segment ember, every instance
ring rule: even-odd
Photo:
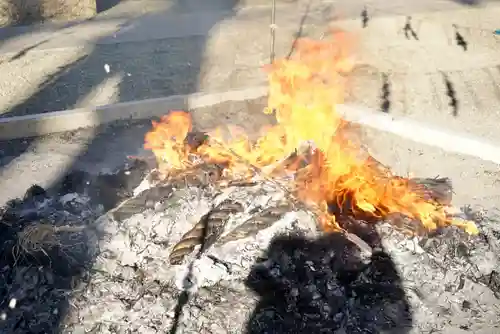
[[[160,122],[153,123],[153,130],[147,134],[145,147],[153,151],[166,178],[202,164],[217,164],[223,167],[223,175],[230,180],[269,180],[286,191],[292,201],[302,203],[315,213],[323,231],[343,231],[342,216],[348,216],[374,222],[397,216],[404,217],[412,222],[406,228],[413,233],[417,231],[430,231],[442,226],[457,225],[474,235],[478,231],[472,222],[455,220],[448,216],[446,208],[452,188],[442,180],[412,180],[394,175],[374,159],[363,152],[362,148],[349,131],[348,125],[336,111],[336,104],[342,103],[346,77],[354,62],[351,56],[351,44],[347,35],[341,32],[334,32],[329,39],[318,41],[303,39],[297,43],[295,56],[291,59],[277,61],[266,69],[269,74],[269,96],[267,112],[275,113],[277,124],[263,129],[262,136],[253,142],[242,130],[234,127],[218,128],[208,133],[205,139],[194,144],[185,139],[192,130],[192,123],[189,113],[177,111],[163,117]]]

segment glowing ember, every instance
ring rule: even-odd
[[[382,219],[393,213],[399,213],[421,222],[424,228],[431,230],[443,225],[456,224],[466,228],[471,234],[478,231],[473,224],[461,223],[448,218],[443,206],[412,190],[408,179],[392,176],[384,169],[371,163],[370,157],[361,157],[362,150],[358,143],[347,137],[346,124],[336,111],[336,105],[343,102],[345,82],[345,73],[349,72],[353,64],[350,57],[350,43],[345,33],[335,32],[328,39],[317,41],[302,39],[296,45],[296,52],[294,58],[278,61],[268,67],[270,91],[267,112],[274,112],[278,125],[267,128],[256,142],[251,142],[242,131],[231,127],[229,139],[225,138],[223,129],[217,129],[209,134],[209,140],[196,148],[190,147],[184,140],[192,127],[190,114],[182,112],[172,112],[158,123],[153,123],[153,130],[147,134],[145,147],[152,150],[158,159],[169,164],[169,169],[182,169],[192,164],[189,159],[190,151],[207,162],[222,163],[233,177],[252,174],[256,169],[274,177],[293,174],[293,181],[286,185],[291,192],[302,201],[321,211],[321,222],[324,230],[330,231],[340,229],[331,211],[347,213],[357,218],[377,220]]]

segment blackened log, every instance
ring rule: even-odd
[[[184,142],[189,146],[190,150],[190,151],[195,152],[197,149],[208,141],[208,135],[203,132],[193,131],[188,133],[186,137]]]
[[[423,195],[425,199],[429,200],[433,200],[442,205],[450,205],[452,200],[453,190],[452,183],[449,178],[411,178],[410,181],[410,185],[412,186],[413,190]]]
[[[104,206],[105,210],[109,210],[113,208],[122,201],[133,196],[133,191],[144,179],[150,170],[149,166],[145,161],[139,160],[135,160],[114,174],[106,174],[98,175],[92,183],[91,192],[91,196]]]
[[[142,181],[146,176],[150,170],[149,166],[146,161],[136,159],[114,174],[105,174],[93,175],[87,172],[80,170],[75,170],[67,174],[62,181],[58,191],[60,195],[71,193],[88,193],[94,202],[102,204],[106,211],[113,208],[124,200],[133,196],[133,191]]]
[[[224,166],[218,164],[208,163],[201,163],[185,170],[183,170],[177,173],[173,173],[167,180],[166,182],[173,185],[178,188],[181,188],[186,186],[203,187],[214,184],[222,178],[222,174]]]

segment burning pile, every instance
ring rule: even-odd
[[[315,214],[322,230],[328,232],[345,232],[345,220],[350,218],[359,219],[372,223],[383,220],[389,220],[412,233],[430,231],[442,226],[457,225],[474,235],[478,231],[472,222],[454,219],[446,213],[451,199],[451,186],[445,179],[427,180],[410,179],[396,176],[366,153],[353,135],[352,128],[336,111],[336,105],[342,102],[347,74],[353,66],[348,36],[341,32],[334,32],[329,39],[318,41],[303,39],[297,43],[295,56],[291,59],[278,61],[267,68],[270,85],[268,107],[264,112],[274,114],[277,124],[263,128],[260,137],[253,141],[239,128],[227,126],[205,133],[193,133],[190,113],[175,110],[153,124],[153,129],[146,137],[145,148],[152,150],[158,161],[163,180],[171,180],[201,168],[213,168],[218,171],[210,175],[219,183],[252,183],[266,181],[285,191],[290,204],[304,206]]]
[[[0,329],[6,332],[63,328],[70,332],[165,333],[183,327],[183,332],[242,332],[246,322],[248,333],[277,332],[342,332],[351,333],[408,332],[412,326],[416,333],[490,329],[499,318],[496,295],[500,293],[500,229],[494,219],[468,215],[455,219],[450,210],[452,191],[450,179],[399,178],[363,150],[351,127],[336,114],[335,105],[341,102],[347,73],[352,65],[347,36],[338,32],[325,41],[300,40],[293,59],[280,61],[269,67],[270,91],[267,111],[275,116],[276,124],[265,127],[256,139],[237,127],[223,127],[207,132],[194,131],[189,112],[174,111],[153,124],[153,130],[147,134],[145,147],[154,152],[158,165],[153,171],[142,159],[114,174],[93,176],[75,171],[65,178],[62,191],[47,192],[35,186],[22,201],[14,201],[0,216],[1,257],[0,275],[8,285],[0,290]],[[412,240],[406,234],[426,234]],[[67,303],[72,307],[64,317]]]

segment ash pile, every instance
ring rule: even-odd
[[[71,299],[74,293],[80,289],[80,285],[91,277],[92,269],[96,257],[99,253],[99,236],[94,226],[96,219],[125,198],[132,196],[132,190],[144,177],[147,167],[143,162],[137,162],[126,166],[116,173],[94,176],[81,171],[72,172],[51,189],[44,189],[37,185],[30,187],[23,197],[10,200],[0,211],[0,333],[58,333],[73,306]]]
[[[342,225],[349,232],[325,234],[317,229],[318,223],[314,214],[290,201],[287,192],[266,180],[255,182],[222,182],[223,169],[217,165],[201,164],[167,181],[155,182],[152,174],[138,188],[134,197],[125,201],[100,219],[98,225],[103,237],[100,242],[100,255],[95,265],[93,278],[82,293],[73,300],[78,310],[73,316],[72,330],[92,329],[100,333],[243,333],[424,333],[466,330],[488,333],[498,324],[500,288],[499,265],[500,230],[493,219],[483,212],[467,209],[459,213],[462,217],[475,220],[481,233],[473,236],[454,226],[441,228],[430,234],[413,237],[395,229],[396,219],[392,218],[374,225],[347,216]],[[447,179],[419,179],[414,181],[443,201],[451,200],[451,182]]]
[[[222,167],[216,164],[202,164],[167,180],[159,180],[155,170],[146,172],[143,164],[135,163],[137,170],[128,169],[111,176],[104,175],[89,181],[89,176],[76,173],[68,177],[72,189],[49,194],[34,186],[23,201],[13,201],[5,210],[2,221],[3,243],[1,330],[6,333],[166,333],[294,333],[311,332],[342,333],[417,333],[474,331],[480,333],[491,333],[498,324],[500,283],[499,268],[500,229],[491,213],[468,209],[458,214],[476,222],[481,233],[473,236],[454,226],[441,228],[432,233],[414,237],[404,234],[393,217],[374,225],[361,220],[346,216],[342,223],[347,233],[324,233],[318,230],[317,218],[312,212],[290,200],[288,193],[268,180],[245,182],[228,182],[224,180]],[[418,179],[418,183],[443,200],[449,201],[452,187],[448,179]]]
[[[82,172],[71,173],[58,190],[50,192],[34,185],[23,199],[11,201],[4,209],[0,226],[2,240],[0,328],[1,333],[285,333],[426,333],[471,331],[490,334],[498,329],[500,286],[500,230],[493,214],[469,208],[458,213],[464,219],[474,219],[481,233],[472,236],[455,226],[443,227],[429,234],[409,236],[402,231],[400,217],[390,217],[375,224],[348,216],[339,218],[346,233],[326,233],[319,231],[316,214],[291,199],[286,191],[270,180],[226,181],[221,165],[203,163],[167,179],[158,178],[158,170],[147,170],[147,164],[138,161],[115,174],[93,177]],[[451,201],[451,182],[446,179],[414,179],[415,183],[439,201]]]

